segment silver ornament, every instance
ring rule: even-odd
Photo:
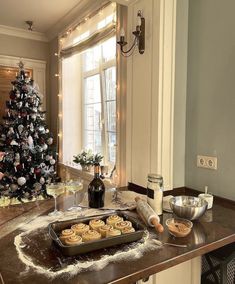
[[[17,179],[17,183],[21,186],[25,184],[26,182],[26,181],[25,177],[20,177]]]
[[[45,130],[44,126],[39,126],[38,129],[40,132],[46,131]]]
[[[55,159],[51,159],[50,162],[51,165],[54,165],[56,163]]]
[[[16,191],[18,189],[18,185],[16,184],[11,184],[10,187],[12,191]]]
[[[41,183],[39,184],[44,184],[45,182],[45,181],[44,177],[41,177],[39,182]]]
[[[47,160],[45,161],[49,161],[51,156],[50,155],[46,155],[45,159]]]
[[[50,139],[49,137],[47,141],[48,145],[51,145],[53,142],[53,138],[51,136]]]
[[[42,147],[42,148],[45,152],[48,148],[48,145],[47,144],[43,144]]]
[[[40,191],[42,187],[41,183],[38,183],[38,182],[33,185],[33,186],[36,191]]]
[[[19,126],[18,124],[18,131],[20,135],[24,129],[24,127],[21,123]]]

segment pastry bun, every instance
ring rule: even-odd
[[[117,229],[114,228],[109,230],[106,232],[106,237],[110,237],[117,236],[121,235],[121,231]]]
[[[129,221],[122,221],[117,223],[116,222],[115,227],[116,229],[121,230],[127,227],[132,227],[132,223]]]
[[[100,232],[102,237],[105,238],[106,236],[106,232],[110,230],[111,229],[113,229],[113,227],[114,226],[110,225],[107,224],[99,228],[99,232]]]
[[[100,227],[104,226],[105,224],[106,223],[102,220],[98,219],[93,219],[89,221],[89,225],[92,230],[96,230],[98,231]]]
[[[71,228],[74,232],[76,234],[81,236],[82,234],[90,229],[89,226],[89,225],[82,223],[77,223],[79,224],[75,224],[71,226]]]
[[[72,246],[73,245],[77,245],[82,243],[82,238],[80,236],[76,235],[70,237],[66,239],[65,240],[65,244],[68,245]]]
[[[121,230],[122,234],[126,234],[130,233],[135,232],[135,229],[132,227],[126,227]]]
[[[66,239],[72,236],[75,236],[75,234],[73,230],[69,229],[64,229],[66,230],[62,230],[60,237],[59,237],[62,242],[64,243]]]
[[[82,240],[85,242],[87,242],[101,239],[101,235],[98,231],[94,230],[88,230],[88,231],[82,234]]]
[[[123,218],[117,215],[112,215],[110,216],[106,219],[106,223],[109,225],[115,226],[116,223],[124,220],[123,219]]]

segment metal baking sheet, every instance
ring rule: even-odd
[[[114,213],[85,217],[83,217],[71,220],[63,221],[59,221],[51,223],[48,226],[50,236],[53,241],[63,254],[67,256],[72,256],[89,252],[110,247],[113,246],[132,242],[136,241],[142,238],[144,233],[145,228],[139,221],[139,220],[125,213],[121,212],[116,212]],[[91,219],[98,219],[105,220],[109,216],[114,214],[124,218],[124,220],[128,220],[132,222],[133,227],[135,228],[135,232],[130,233],[121,235],[88,242],[76,245],[77,246],[69,246],[65,245],[60,241],[59,236],[62,230],[69,228],[74,224],[79,223],[83,223],[88,224]]]

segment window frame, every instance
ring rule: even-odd
[[[116,81],[117,85],[116,92],[116,151],[116,166],[118,178],[118,183],[114,184],[117,186],[126,186],[128,181],[127,178],[129,176],[130,170],[129,156],[126,155],[126,140],[129,136],[129,133],[126,133],[126,124],[127,116],[126,112],[127,106],[127,100],[126,96],[127,92],[127,63],[126,58],[121,57],[120,51],[118,47],[116,47]],[[77,164],[71,164],[69,165],[63,162],[63,127],[62,118],[63,114],[62,85],[62,81],[59,76],[59,80],[58,109],[58,114],[62,114],[58,118],[58,125],[57,123],[59,137],[58,141],[59,145],[58,166],[58,172],[62,179],[68,174],[72,177],[82,177],[86,186],[93,178],[93,173],[83,172]],[[120,26],[123,26],[126,30],[127,26],[127,8],[121,5],[117,5],[116,14],[117,22],[122,23],[116,27],[116,37],[120,32]],[[105,181],[106,188],[110,188],[114,185],[111,180]],[[59,74],[61,74],[62,68],[62,60],[60,60],[59,65]],[[60,39],[58,42],[58,46],[59,52],[61,49]]]
[[[103,59],[102,49],[101,52],[101,57],[99,61],[98,67],[88,71],[83,71],[84,65],[84,58],[81,59],[82,64],[81,65],[81,72],[82,82],[81,86],[82,108],[82,119],[81,117],[82,125],[82,131],[81,135],[82,143],[84,149],[85,143],[85,130],[84,125],[85,113],[84,115],[85,110],[84,105],[85,105],[84,98],[85,91],[85,87],[84,80],[95,75],[99,75],[100,81],[101,103],[101,124],[102,122],[101,131],[101,135],[102,153],[104,157],[103,163],[111,168],[110,172],[117,163],[118,156],[117,155],[117,148],[118,130],[117,132],[118,127],[117,122],[118,124],[117,117],[117,90],[116,93],[116,100],[115,98],[116,106],[116,142],[115,146],[116,150],[116,155],[115,163],[110,162],[108,158],[109,154],[108,143],[108,124],[107,119],[108,115],[107,113],[106,104],[107,100],[105,100],[106,89],[105,76],[105,70],[110,68],[115,67],[116,71],[116,86],[117,84],[117,57],[105,62],[101,59]],[[114,37],[116,38],[116,35],[111,37],[107,37],[103,42],[104,42]],[[82,53],[81,56],[85,56]]]

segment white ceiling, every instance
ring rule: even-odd
[[[34,23],[34,31],[45,33],[57,23],[61,19],[73,9],[81,0],[17,0],[0,0],[0,25],[3,25],[23,29],[27,30],[27,26],[25,23],[26,20],[32,20]]]

